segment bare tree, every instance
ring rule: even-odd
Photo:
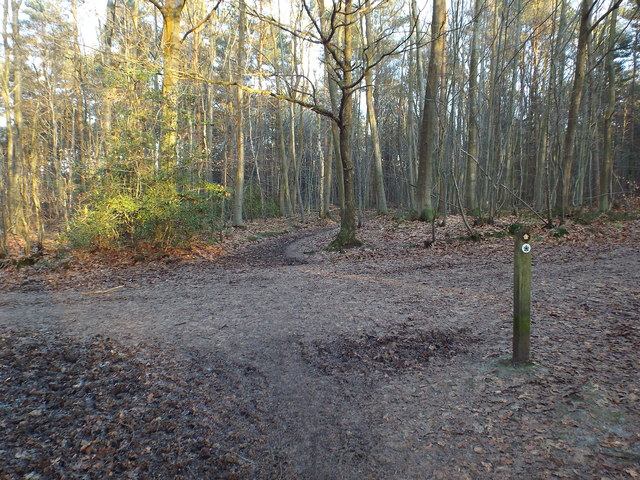
[[[243,92],[241,88],[235,87],[236,129],[236,167],[234,201],[233,205],[232,222],[234,226],[239,227],[244,225],[243,216],[245,155],[244,146],[244,115]],[[237,63],[236,82],[241,83],[242,76],[245,62],[246,52],[245,38],[246,8],[244,0],[240,0],[239,9],[237,52],[238,58]]]
[[[163,18],[162,43],[163,76],[162,91],[163,100],[162,111],[163,130],[160,145],[160,149],[165,168],[172,170],[177,166],[177,154],[178,110],[178,96],[177,87],[180,75],[180,58],[181,46],[189,35],[206,24],[220,5],[222,0],[218,0],[207,16],[202,19],[185,33],[181,35],[181,24],[182,14],[188,0],[167,0],[163,3],[158,0],[146,0],[158,9]]]
[[[433,172],[438,150],[438,114],[441,89],[443,62],[443,56],[445,44],[446,18],[446,0],[434,0],[431,30],[431,49],[427,74],[423,114],[420,132],[419,147],[419,159],[417,197],[417,213],[420,219],[430,221],[435,215],[431,194],[433,186]]]
[[[615,0],[609,9],[592,24],[591,18],[592,13],[598,2],[593,0],[581,0],[580,18],[576,59],[576,65],[571,93],[566,130],[564,140],[560,199],[561,218],[563,222],[568,210],[572,191],[573,166],[575,157],[575,146],[576,132],[579,114],[579,109],[581,102],[584,88],[586,69],[587,50],[591,32],[611,13],[618,8],[622,0]]]
[[[607,103],[604,118],[603,153],[603,159],[601,164],[600,177],[599,208],[601,212],[606,212],[610,210],[612,202],[611,201],[612,191],[611,184],[612,180],[613,158],[613,118],[615,111],[616,98],[615,87],[615,77],[613,61],[616,38],[617,10],[614,10],[610,17],[607,50],[605,57],[605,67],[607,79],[606,98]]]
[[[477,104],[478,100],[478,47],[479,25],[482,4],[480,0],[474,0],[474,9],[472,21],[472,26],[470,50],[467,113],[468,118],[467,125],[467,149],[468,155],[466,163],[466,206],[470,211],[472,215],[478,215],[478,204],[476,184],[477,184],[477,165],[474,159],[478,158],[478,108]]]
[[[375,110],[374,99],[374,92],[373,69],[366,68],[365,80],[366,86],[366,93],[367,113],[373,151],[373,161],[376,192],[377,207],[379,212],[384,213],[388,212],[385,190],[382,160],[377,117]],[[374,54],[373,50],[375,46],[371,14],[371,7],[370,0],[366,0],[365,5],[366,59],[369,63],[369,57]]]

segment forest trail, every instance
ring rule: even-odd
[[[512,266],[510,244],[469,245],[454,253],[436,254],[414,248],[385,252],[373,244],[347,256],[322,250],[336,230],[318,228],[265,241],[219,261],[181,265],[160,275],[129,273],[118,279],[125,288],[89,296],[84,288],[50,289],[42,285],[5,291],[0,302],[0,327],[6,338],[37,337],[68,344],[87,344],[97,333],[148,364],[174,362],[173,370],[192,380],[194,392],[218,392],[202,409],[224,418],[210,435],[218,439],[213,454],[228,460],[215,462],[195,456],[180,470],[167,470],[167,457],[149,460],[150,471],[173,471],[172,478],[417,479],[429,478],[587,478],[596,473],[611,478],[630,478],[639,472],[640,419],[638,404],[637,350],[640,344],[637,316],[640,309],[640,248],[634,244],[534,247],[533,347],[534,367],[514,370],[503,362],[510,354]],[[13,460],[6,467],[10,479],[28,460],[15,459],[17,444],[0,444]],[[179,416],[171,442],[191,434]],[[193,400],[187,395],[165,407],[185,411]],[[149,456],[141,446],[133,455]]]

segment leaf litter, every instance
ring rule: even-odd
[[[532,349],[534,363],[517,369],[509,364],[512,240],[502,234],[516,218],[481,227],[482,242],[466,242],[460,219],[453,217],[436,231],[439,240],[426,251],[424,243],[431,226],[387,217],[371,217],[359,232],[365,246],[340,253],[323,250],[336,231],[330,221],[248,243],[239,240],[225,252],[210,255],[191,254],[109,263],[109,252],[65,268],[4,268],[0,312],[0,477],[5,478],[367,478],[374,479],[471,478],[638,478],[640,474],[640,380],[638,374],[640,291],[638,238],[640,221],[573,223],[561,238],[543,227],[533,227],[534,280]],[[282,226],[265,223],[243,236],[286,230]],[[106,292],[82,297],[83,292]]]

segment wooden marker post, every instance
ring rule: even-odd
[[[528,228],[520,228],[515,234],[514,267],[514,300],[513,323],[513,355],[512,360],[514,364],[525,364],[529,362],[530,358],[530,335],[531,303],[531,259],[530,232]]]

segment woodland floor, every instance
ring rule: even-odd
[[[248,230],[224,239],[224,248],[134,258],[134,254],[95,252],[68,258],[48,257],[30,268],[0,270],[0,478],[5,479],[455,479],[635,479],[640,477],[640,227],[639,220],[568,226],[569,234],[557,240],[552,231],[536,227],[533,237],[533,300],[532,367],[510,367],[512,290],[512,239],[503,235],[512,218],[482,229],[482,242],[460,241],[464,230],[458,218],[437,229],[438,241],[428,250],[422,244],[430,235],[430,225],[371,216],[358,233],[365,247],[334,254],[323,249],[336,233],[335,223],[300,225],[293,231],[285,224],[252,223]],[[240,246],[239,237],[252,241]]]

